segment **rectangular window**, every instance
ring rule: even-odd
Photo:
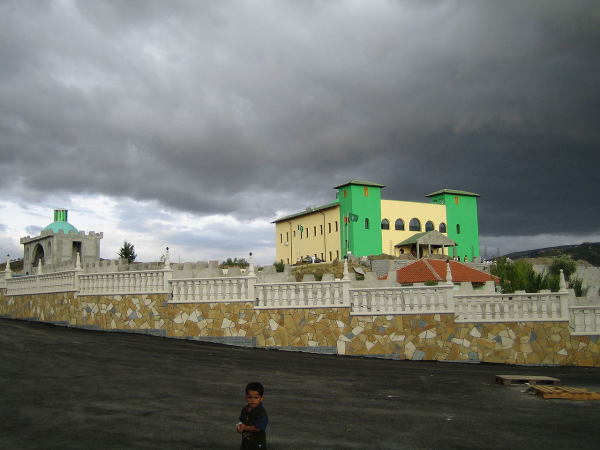
[[[335,221],[335,232],[336,232],[340,231],[338,229],[338,221]]]
[[[323,225],[320,225],[320,235],[323,235]]]
[[[315,236],[316,238],[317,234],[317,228],[318,227],[314,226],[314,232],[313,236]]]
[[[293,236],[295,239],[296,235],[296,231],[293,231]]]
[[[332,228],[331,227],[331,223],[328,223],[328,233],[331,233]]]
[[[345,199],[347,196],[347,190],[344,190],[344,195],[343,195]]]
[[[330,250],[329,255],[329,261],[332,261],[332,253]]]
[[[458,205],[459,203],[459,197],[457,196],[455,196],[455,204]]]
[[[283,241],[283,236],[284,235],[280,234],[280,243],[284,242]]]
[[[364,196],[367,197],[369,196],[369,192],[368,187],[364,187]]]
[[[336,251],[336,258],[339,259],[339,251]]]
[[[286,232],[286,242],[289,242],[289,232]]]

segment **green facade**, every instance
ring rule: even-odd
[[[450,190],[443,190],[428,195],[432,203],[444,204],[446,208],[447,230],[447,236],[457,243],[457,255],[451,255],[460,257],[462,261],[466,255],[470,261],[475,257],[480,256],[477,199],[480,195],[464,191]]]
[[[377,255],[382,253],[382,221],[381,191],[384,185],[361,181],[352,181],[334,187],[337,191],[336,200],[327,205],[298,213],[278,219],[275,223],[317,212],[323,209],[335,207],[339,203],[339,220],[340,256],[345,256],[349,250],[352,255],[360,257],[371,255]],[[432,203],[445,206],[445,212],[446,236],[457,244],[456,255],[449,249],[449,256],[458,256],[462,261],[466,255],[469,262],[480,255],[477,198],[481,195],[463,191],[445,189],[428,195]],[[322,251],[326,254],[326,247]],[[408,231],[409,222],[406,226]]]
[[[334,188],[339,190],[338,197],[340,206],[341,242],[342,255],[346,255],[348,250],[355,256],[377,255],[382,253],[381,242],[381,189],[385,185],[358,181],[352,181]],[[357,219],[357,221],[345,220],[346,217]]]

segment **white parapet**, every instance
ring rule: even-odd
[[[237,277],[199,278],[178,279],[174,279],[169,282],[172,287],[172,299],[168,302],[173,303],[204,303],[219,302],[254,301],[252,294],[253,285],[256,277],[252,276],[241,276]]]
[[[454,313],[452,298],[452,285],[439,285],[437,286],[419,286],[378,288],[350,289],[351,302],[352,306],[351,315],[378,315],[409,314],[427,314]]]
[[[456,323],[473,322],[512,322],[535,321],[569,321],[568,302],[569,292],[555,292],[543,291],[538,293],[491,294],[455,295]]]
[[[321,308],[328,307],[333,308],[346,307],[350,307],[349,298],[346,287],[350,285],[350,280],[336,280],[338,281],[285,283],[260,283],[255,285],[256,299],[256,309],[310,308]]]
[[[571,323],[574,329],[570,334],[576,336],[591,335],[600,335],[600,306],[571,306],[569,308],[572,318]]]
[[[162,270],[154,270],[150,271],[120,272],[105,273],[79,274],[79,295],[118,295],[131,294],[166,293],[164,280],[166,271]]]
[[[575,300],[573,290],[554,292],[499,294],[487,291],[456,292],[451,284],[432,286],[419,285],[398,287],[386,286],[366,288],[353,287],[350,278],[326,281],[257,283],[257,277],[252,275],[224,277],[188,278],[173,278],[173,271],[168,268],[134,271],[83,273],[82,267],[62,272],[44,273],[41,265],[38,275],[0,278],[0,286],[6,289],[5,296],[11,296],[65,292],[74,292],[76,296],[147,294],[169,294],[169,303],[184,303],[251,302],[255,309],[332,308],[350,308],[350,315],[378,315],[454,313],[456,323],[547,321],[569,321],[574,335],[600,335],[600,306],[574,306]]]
[[[75,291],[75,271],[69,271],[46,274],[42,274],[19,277],[11,278],[6,280],[7,296],[44,293],[65,292]]]

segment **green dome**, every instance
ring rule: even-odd
[[[55,221],[44,228],[44,232],[46,230],[52,230],[56,233],[58,233],[60,229],[61,231],[62,229],[65,234],[68,234],[71,230],[75,232],[76,233],[78,233],[78,231],[74,226],[67,222],[63,221]]]
[[[57,234],[61,229],[66,235],[71,231],[78,233],[77,229],[69,223],[67,221],[67,215],[68,211],[65,209],[54,209],[54,222],[45,227],[44,230],[52,230]]]

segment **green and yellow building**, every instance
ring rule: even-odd
[[[428,195],[429,203],[382,199],[381,193],[384,185],[356,180],[334,187],[337,196],[332,203],[307,209],[275,220],[276,230],[276,253],[278,261],[293,264],[308,256],[314,256],[326,261],[338,260],[348,253],[359,257],[384,253],[398,256],[406,252],[421,256],[428,253],[438,253],[470,260],[480,255],[477,204],[478,194],[463,191],[444,189]]]

